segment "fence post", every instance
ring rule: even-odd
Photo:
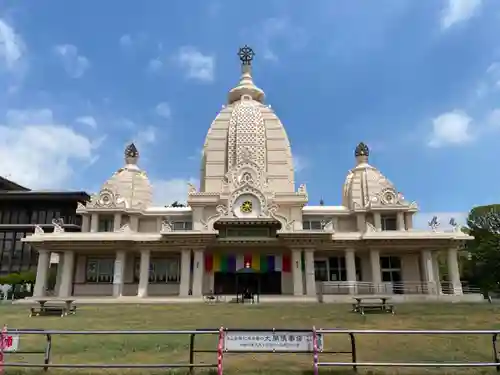
[[[190,335],[189,354],[189,362],[191,365],[189,368],[189,374],[192,375],[194,371],[194,367],[192,365],[194,362],[194,353],[195,335],[193,334]]]
[[[224,329],[222,326],[219,330],[218,346],[217,353],[217,374],[219,375],[223,375],[223,359],[224,339]]]
[[[47,366],[50,362],[51,353],[52,347],[52,335],[50,334],[46,334],[46,347],[44,357],[44,362]],[[46,372],[48,371],[49,368],[50,367],[46,366],[42,369]]]
[[[314,375],[318,375],[319,369],[318,362],[318,345],[316,328],[313,326],[312,332],[313,334],[313,373]]]
[[[353,367],[353,371],[356,372],[357,372],[357,365],[355,364],[357,361],[357,356],[356,339],[354,333],[350,332],[349,335],[351,343],[351,351]]]
[[[498,334],[496,333],[494,333],[492,337],[492,341],[493,351],[495,363],[498,363],[499,365],[497,366],[496,367],[497,372],[500,372],[500,364],[500,360],[497,346],[497,342]]]

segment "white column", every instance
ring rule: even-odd
[[[116,213],[114,214],[113,227],[113,231],[116,232],[120,230],[121,226],[121,222],[122,214],[120,213]]]
[[[113,297],[121,297],[123,294],[124,275],[126,256],[126,251],[117,251],[114,265],[113,288]]]
[[[365,232],[366,230],[366,218],[364,213],[358,213],[356,217],[357,221],[357,230],[360,232]]]
[[[381,292],[381,277],[380,258],[380,254],[378,249],[370,249],[370,258],[372,278],[372,282],[374,286],[374,293],[377,294]]]
[[[201,297],[203,294],[203,286],[204,264],[204,251],[199,249],[194,251],[193,277],[192,295],[196,297]]]
[[[374,225],[377,231],[381,231],[382,229],[381,217],[381,213],[379,212],[375,212],[373,213],[374,221]]]
[[[433,268],[434,274],[434,278],[436,285],[437,294],[443,294],[441,282],[440,268],[439,261],[439,252],[437,251],[433,251],[432,254]]]
[[[399,231],[403,231],[405,230],[404,213],[405,212],[399,211],[401,212],[397,212],[397,228]]]
[[[62,253],[58,253],[58,259],[57,270],[56,281],[54,289],[55,294],[58,296],[62,293],[61,292],[62,272],[64,267],[64,254]]]
[[[309,296],[317,296],[316,287],[315,273],[314,264],[314,249],[305,249],[305,255],[304,260],[305,260],[306,294]]]
[[[130,218],[130,229],[133,231],[138,232],[139,230],[139,217],[134,215],[131,215]]]
[[[349,294],[356,294],[357,292],[356,266],[355,261],[355,250],[351,248],[347,248],[345,251],[346,269],[348,286],[349,290]]]
[[[449,279],[454,295],[462,295],[463,293],[459,270],[458,259],[458,252],[456,247],[452,247],[448,249],[448,263],[447,261],[448,269]]]
[[[89,232],[90,230],[90,215],[86,214],[82,214],[82,221],[81,232]]]
[[[426,249],[422,251],[421,255],[422,259],[422,272],[424,285],[426,285],[427,294],[436,294],[437,292],[436,284],[434,278],[435,274],[433,265],[432,252]]]
[[[92,215],[91,213],[90,230],[92,232],[97,232],[98,230],[98,214],[94,213]]]
[[[34,289],[33,297],[44,297],[46,293],[46,286],[49,266],[50,264],[50,252],[46,250],[38,250],[38,259],[37,272]]]
[[[138,292],[138,296],[143,298],[148,296],[148,291],[149,278],[150,260],[150,250],[146,249],[142,249],[140,253],[140,270],[139,279]]]
[[[59,291],[59,297],[70,297],[72,294],[73,281],[74,265],[75,255],[73,251],[65,251],[63,254],[63,265],[61,283]]]
[[[292,266],[291,264],[292,269],[293,285],[294,295],[303,295],[303,282],[301,262],[301,249],[292,249]]]
[[[413,213],[409,212],[405,214],[406,228],[409,230],[413,229]]]
[[[183,297],[187,297],[189,295],[191,270],[191,249],[183,249],[181,253],[181,273],[179,295]]]

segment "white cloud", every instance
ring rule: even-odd
[[[441,21],[441,29],[448,29],[453,25],[467,20],[476,15],[482,5],[482,0],[447,0],[447,5],[442,14]]]
[[[471,132],[471,124],[473,120],[463,111],[455,110],[450,112],[444,113],[433,119],[433,129],[430,140],[428,144],[431,147],[440,147],[448,145],[457,145],[465,143],[472,139]]]
[[[194,178],[187,179],[175,178],[176,179],[164,180],[157,180],[152,182],[154,191],[154,196],[153,198],[156,205],[168,205],[176,201],[186,204],[188,192],[188,183],[191,183],[198,187],[200,182]]]
[[[12,71],[17,69],[26,51],[25,43],[19,35],[15,33],[14,29],[7,23],[3,20],[0,19],[0,58],[5,69],[9,71]]]
[[[137,144],[137,145],[141,147],[150,144],[154,143],[156,140],[156,128],[152,126],[145,127],[147,128],[142,129],[138,132],[134,138],[134,140]]]
[[[156,106],[155,111],[157,115],[166,119],[170,119],[171,117],[171,109],[170,105],[166,102],[161,102]]]
[[[487,118],[487,124],[491,127],[500,128],[500,108],[496,108],[498,109],[493,109],[490,113]]]
[[[153,72],[157,72],[161,71],[164,66],[164,63],[158,58],[157,58],[149,61],[148,66],[148,70],[152,71]]]
[[[95,159],[93,152],[100,141],[95,142],[65,125],[57,124],[50,109],[20,111],[16,110],[9,110],[6,116],[6,124],[0,125],[0,175],[7,176],[18,183],[34,189],[43,188],[60,188],[68,182],[73,173],[73,163],[78,162],[86,164],[92,163]]]
[[[121,36],[119,40],[119,43],[122,48],[130,48],[139,45],[143,45],[148,39],[147,35],[143,32],[138,32],[140,33],[128,34],[128,33]]]
[[[79,54],[76,46],[69,44],[59,45],[54,48],[56,54],[60,60],[66,72],[70,77],[75,78],[79,78],[83,76],[86,71],[90,66],[89,60],[84,56]]]
[[[86,125],[90,127],[95,129],[97,126],[97,122],[93,116],[83,116],[75,119],[75,122]]]
[[[298,173],[302,171],[309,166],[307,159],[295,154],[293,157],[294,165],[294,169],[296,173]]]
[[[428,224],[436,215],[440,223],[439,230],[450,230],[454,228],[450,224],[451,218],[455,219],[456,223],[463,226],[466,225],[466,221],[468,214],[467,212],[418,212],[414,217],[413,222],[413,226],[415,229],[428,230],[430,229]]]
[[[130,34],[125,34],[121,36],[119,40],[119,44],[123,47],[130,47],[133,43],[132,38]]]
[[[214,80],[215,68],[215,56],[205,55],[194,47],[186,46],[179,49],[176,59],[186,72],[187,78],[197,80],[203,82],[211,82]]]

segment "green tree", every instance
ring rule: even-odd
[[[463,263],[464,278],[471,283],[479,286],[486,291],[498,288],[500,281],[500,204],[492,204],[494,205],[479,206],[472,209],[468,215],[466,232],[472,236],[474,236],[474,240],[468,241],[465,247],[467,254],[467,260]]]

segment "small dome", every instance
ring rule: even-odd
[[[146,208],[152,205],[152,186],[145,172],[138,167],[137,162],[139,158],[139,153],[135,145],[132,143],[125,148],[125,166],[121,168],[103,185],[103,189],[111,190],[114,194],[119,195],[119,199],[125,202],[126,207],[131,208]]]
[[[366,208],[370,203],[377,202],[388,204],[394,203],[398,198],[398,194],[393,183],[389,180],[376,168],[368,164],[369,148],[365,143],[360,142],[355,150],[355,155],[357,164],[356,167],[349,171],[344,184],[343,191],[343,205],[351,209],[357,209]]]

